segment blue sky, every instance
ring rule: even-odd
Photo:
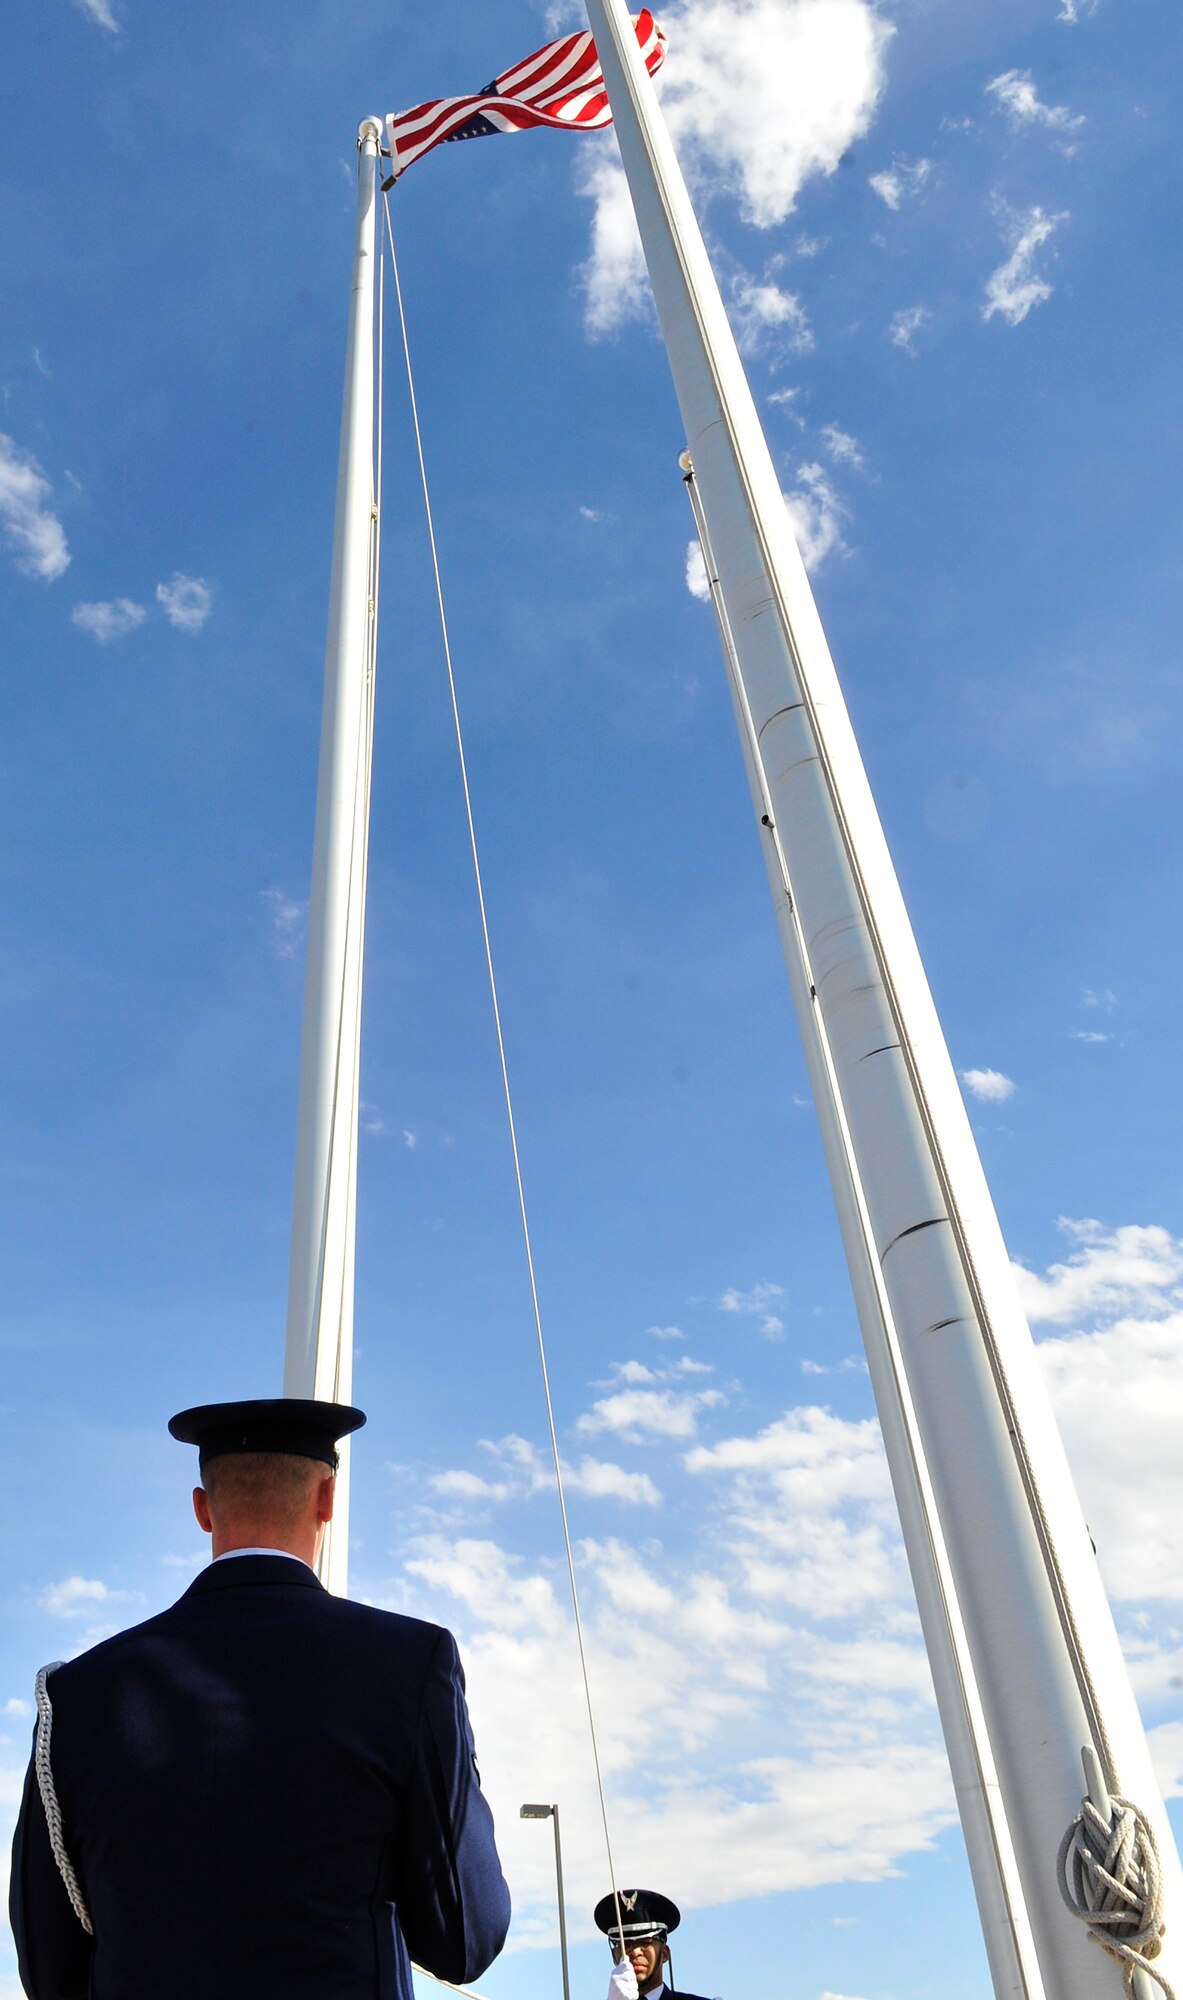
[[[446,149],[418,164],[394,201],[620,1868],[684,1904],[678,1976],[708,1994],[883,2000],[989,1992],[951,1798],[710,612],[688,560],[683,438],[619,198],[612,139],[535,135]],[[439,0],[375,12],[254,0],[232,9],[50,0],[7,36],[14,105],[0,137],[0,604],[6,633],[0,754],[3,1580],[0,1807],[11,1819],[25,1756],[34,1669],[167,1602],[201,1558],[173,1409],[224,1395],[278,1392],[306,901],[358,117],[477,85],[579,16],[532,0]],[[663,96],[746,354],[1013,1254],[1169,1790],[1183,1793],[1183,1206],[1178,1129],[1180,24],[1176,9],[1114,0],[673,0]],[[608,1972],[589,1906],[607,1886],[578,1707],[553,1492],[452,740],[397,355],[388,357],[387,510],[364,1050],[356,1394],[372,1414],[355,1457],[353,1589],[454,1625],[468,1662],[478,1742],[512,1877],[518,1948],[480,1983],[489,2000],[542,2000],[556,1990],[550,1831],[517,1818],[522,1800],[562,1805],[577,1993],[596,1997]]]

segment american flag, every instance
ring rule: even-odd
[[[612,116],[592,34],[585,30],[549,44],[494,79],[477,95],[433,100],[386,118],[387,145],[392,159],[391,181],[411,164],[440,143],[539,127],[594,129],[610,125]],[[633,19],[638,41],[649,74],[654,74],[665,58],[666,38],[647,8]]]

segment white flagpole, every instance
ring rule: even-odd
[[[1083,1750],[1094,1759],[1093,1797],[1118,1791],[1137,1805],[1161,1855],[1166,1935],[1154,1968],[1178,1986],[1182,1973],[1183,1876],[1089,1538],[1016,1293],[984,1175],[807,579],[789,528],[783,497],[688,195],[623,0],[587,0],[688,441],[750,734],[746,747],[777,897],[794,916],[782,928],[908,1549],[934,1666],[996,1991],[1033,2000],[1117,2000],[1124,1972],[1064,1905],[1056,1881],[1059,1841],[1081,1806]],[[934,1611],[933,1585],[945,1560],[973,1683],[955,1698],[957,1650]],[[985,1735],[976,1771],[966,1749],[977,1729]],[[1135,1991],[1148,1997],[1160,1989],[1140,1970]],[[905,1455],[911,1423],[919,1463]]]
[[[360,1039],[373,687],[377,535],[374,458],[375,363],[374,312],[379,119],[368,119],[360,126],[358,195],[333,548],[308,939],[284,1380],[284,1395],[348,1403],[352,1387],[354,1264]],[[349,1440],[342,1443],[335,1514],[320,1555],[321,1578],[339,1595],[348,1587]]]

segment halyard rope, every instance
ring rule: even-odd
[[[1152,1961],[1161,1949],[1163,1892],[1161,1867],[1152,1829],[1134,1805],[1111,1794],[1112,1817],[1109,1821],[1088,1797],[1062,1840],[1056,1870],[1064,1900],[1071,1912],[1088,1924],[1090,1939],[1123,1964],[1125,1991],[1133,1995],[1135,1974],[1139,1971],[1156,1982],[1167,2000],[1174,2000],[1174,1990]]]
[[[36,1676],[35,1695],[38,1717],[35,1735],[34,1766],[47,1826],[51,1850],[74,1911],[87,1934],[93,1935],[93,1924],[65,1845],[60,1808],[52,1775],[51,1752],[53,1713],[47,1685],[49,1675],[63,1663],[59,1661],[42,1667]]]
[[[526,1264],[539,1357],[593,1761],[610,1882],[618,1928],[621,1920],[606,1802],[555,1418],[505,1045],[452,656],[398,262],[394,242],[388,193],[383,190],[386,229],[396,298],[449,691],[500,1068]]]

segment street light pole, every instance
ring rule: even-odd
[[[524,1819],[553,1818],[560,1945],[564,2000],[570,2000],[570,1988],[561,1849],[559,1810],[557,1802],[550,1804],[522,1804],[519,1815]]]

